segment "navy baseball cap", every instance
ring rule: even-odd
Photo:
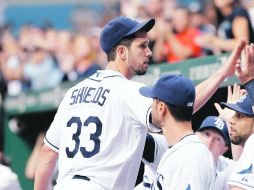
[[[243,95],[235,104],[234,104],[222,102],[220,104],[223,106],[221,107],[226,107],[240,113],[249,117],[254,117],[254,115],[252,109],[252,105],[249,97],[248,94]]]
[[[206,129],[214,129],[218,131],[221,135],[225,141],[226,145],[229,146],[231,142],[230,139],[226,122],[222,119],[218,117],[214,116],[207,116],[203,121],[201,125],[197,131],[202,131]]]
[[[141,30],[143,30],[147,32],[151,30],[155,23],[155,19],[151,19],[145,22],[139,22],[127,16],[120,16],[113,19],[106,24],[103,29],[100,36],[100,41],[101,47],[106,54],[108,54],[113,47],[123,38],[127,36],[131,35]]]
[[[182,107],[190,108],[194,108],[193,107],[195,99],[195,88],[193,82],[185,77],[181,75],[169,74],[165,74],[160,77],[153,87],[141,87],[139,90],[140,94],[147,97],[153,98],[157,98],[164,102],[174,105]]]

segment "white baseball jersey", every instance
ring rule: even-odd
[[[53,121],[49,129],[46,134],[44,141],[49,147],[59,153],[58,167],[59,173],[56,186],[61,185],[69,190],[64,184],[65,178],[73,180],[72,186],[79,179],[71,179],[75,175],[86,176],[90,181],[84,184],[94,184],[102,189],[118,190],[116,189],[127,190],[134,188],[144,147],[151,108],[152,99],[144,97],[139,94],[139,89],[143,84],[126,79],[122,74],[116,71],[104,70],[96,73],[70,89],[66,94],[60,105]],[[91,185],[86,186],[84,185],[73,189],[88,189],[92,190]]]
[[[145,190],[149,190],[153,181],[154,180],[157,169],[162,156],[166,151],[168,148],[168,144],[166,139],[163,135],[159,134],[151,133],[150,134],[153,138],[155,143],[154,152],[154,160],[151,162],[147,161],[144,157],[142,160],[145,165],[144,166],[143,182],[136,187],[135,186],[135,190],[141,189]]]
[[[214,190],[215,176],[216,175],[214,161],[211,153],[208,149],[206,145],[201,142],[199,138],[195,135],[187,135],[176,144],[165,152],[162,157],[157,170],[156,177],[152,185],[151,189],[156,190],[189,190],[193,189],[198,190]]]
[[[0,190],[21,190],[20,184],[18,180],[18,176],[8,167],[1,164],[0,165]]]
[[[231,175],[228,184],[229,182],[229,185],[235,186],[248,190],[254,190],[254,153],[253,149],[254,145],[254,134],[252,134],[248,139],[246,142],[244,147],[243,152],[240,158],[237,162],[235,167]]]
[[[236,161],[233,160],[225,157],[224,156],[220,156],[217,162],[216,167],[216,176],[215,189],[218,190],[230,190],[230,189],[227,183],[228,183],[229,178],[235,166],[236,162]]]

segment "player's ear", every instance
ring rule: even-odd
[[[124,46],[120,45],[119,47],[118,45],[117,52],[121,59],[125,60],[127,56],[127,48]]]
[[[161,101],[159,103],[159,109],[162,115],[165,115],[166,113],[167,107],[165,103]]]

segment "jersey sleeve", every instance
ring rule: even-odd
[[[122,89],[122,93],[120,94],[119,101],[120,106],[122,107],[125,112],[125,113],[130,120],[133,121],[132,126],[140,126],[141,123],[143,126],[147,126],[150,130],[154,132],[158,132],[162,130],[152,125],[150,118],[151,110],[152,100],[153,99],[142,96],[139,92],[139,90],[144,84],[137,82],[131,81],[127,81],[125,85]]]
[[[168,144],[165,137],[163,135],[154,133],[149,133],[150,138],[147,138],[147,140],[152,139],[149,141],[153,140],[153,147],[149,146],[151,148],[147,149],[144,149],[144,151],[150,151],[148,152],[144,152],[145,155],[151,155],[148,158],[143,156],[143,162],[148,165],[155,165],[157,171],[157,168],[163,154],[164,154],[168,147]],[[149,159],[151,157],[154,159]]]
[[[245,189],[250,190],[254,190],[254,155],[253,151],[254,143],[254,134],[252,134],[246,142],[245,145],[243,152],[232,173],[229,180],[228,184],[232,186],[236,186]]]
[[[46,133],[44,140],[44,143],[50,148],[54,151],[57,152],[59,151],[59,148],[61,129],[60,130],[61,125],[62,124],[60,124],[64,116],[63,112],[67,105],[66,106],[65,100],[67,95],[65,95],[65,97],[61,102],[55,115],[53,121],[50,126]]]

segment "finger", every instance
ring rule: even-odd
[[[237,85],[235,82],[233,86],[232,98],[230,103],[234,103],[237,95]]]
[[[230,103],[235,103],[240,97],[239,98],[240,94],[240,86],[236,84],[234,84],[233,98],[233,101]]]
[[[223,110],[219,104],[218,103],[214,103],[214,105],[216,109],[217,110],[219,115],[221,115],[221,114]]]
[[[254,45],[252,42],[250,49],[250,64],[249,62],[250,65],[252,74],[254,74],[253,72],[254,68]]]
[[[241,55],[242,50],[243,50],[246,45],[246,42],[243,40],[242,39],[234,49],[232,53],[229,58],[231,62],[232,61],[236,61]]]
[[[228,91],[227,98],[227,102],[231,102],[232,98],[232,91],[231,86],[228,86]]]
[[[237,100],[238,101],[240,99],[241,95],[240,91],[241,93],[241,88],[238,84],[237,87],[237,93],[236,98],[234,102],[235,104]]]

